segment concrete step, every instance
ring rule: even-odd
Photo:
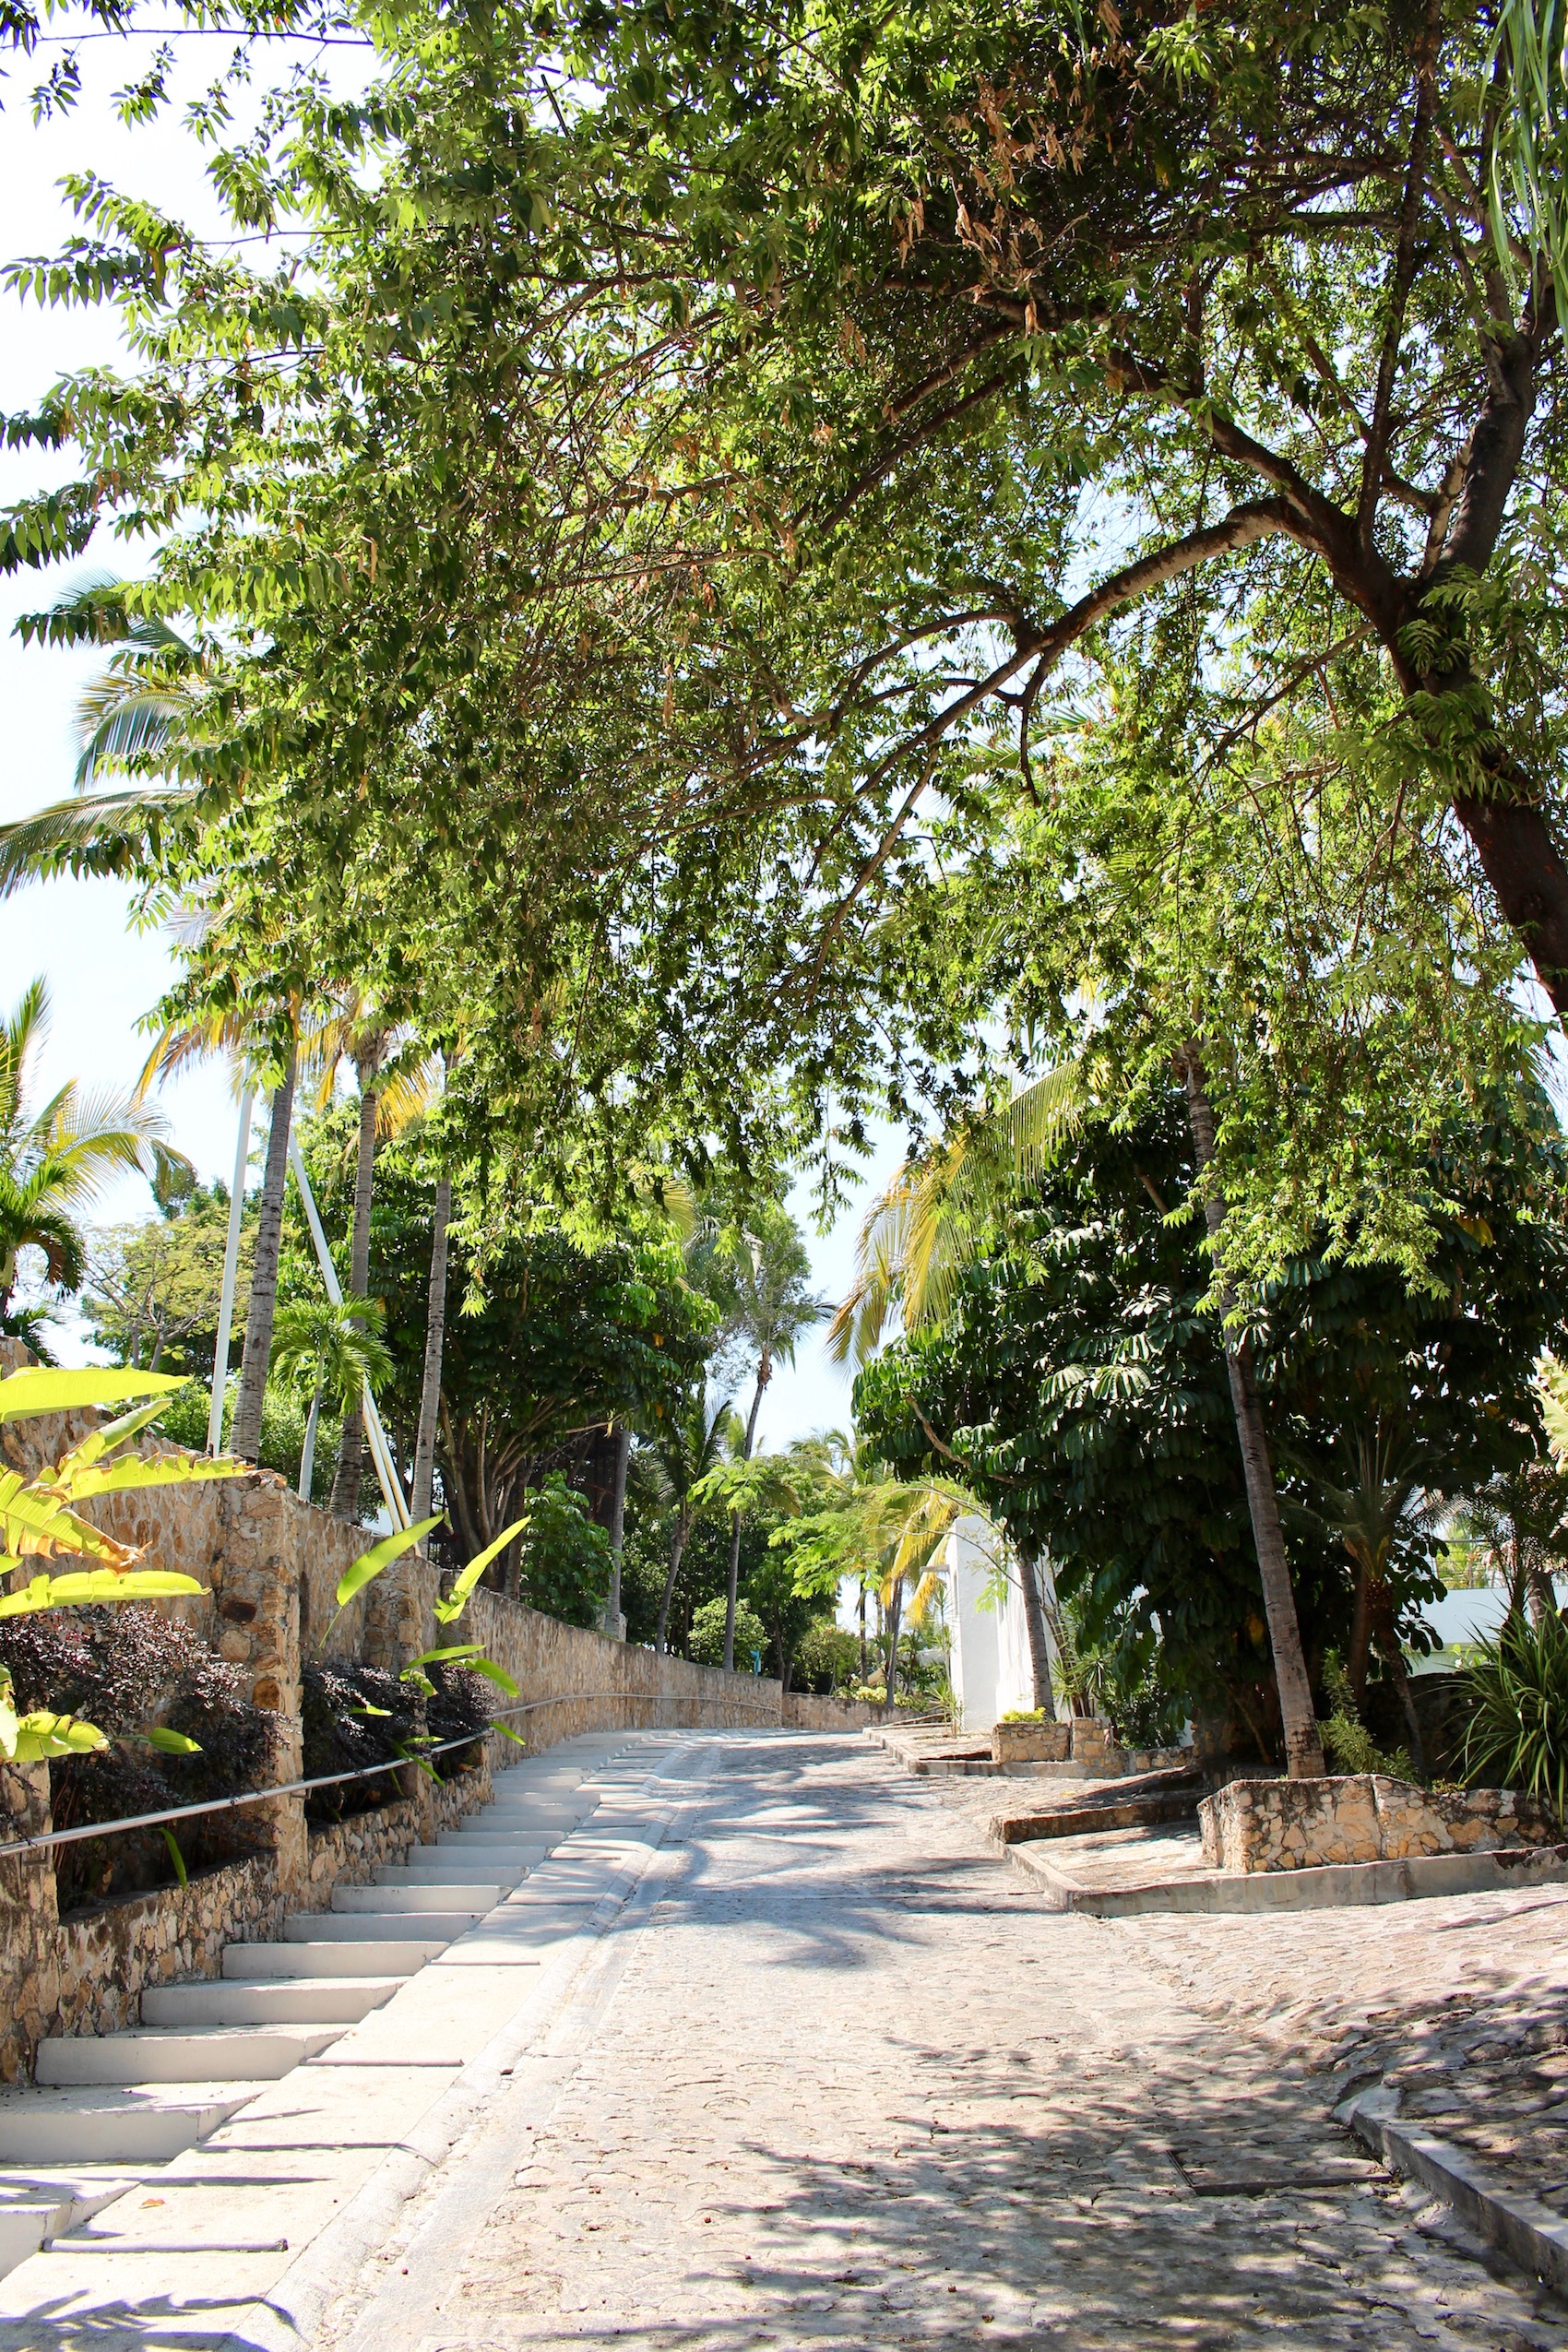
[[[344,2026],[358,2022],[390,1998],[404,1979],[399,1977],[350,1977],[247,1984],[219,1980],[149,1988],[141,1996],[143,2024],[160,2026],[244,2026],[267,2024]]]
[[[291,1915],[285,1918],[283,1933],[285,1944],[310,1945],[331,1942],[372,1942],[405,1933],[417,1924],[419,1941],[442,1946],[468,1931],[484,1913],[477,1910],[447,1910],[413,1915],[400,1912],[372,1914],[316,1913]]]
[[[35,2073],[40,2085],[89,2086],[277,2080],[342,2036],[343,2025],[271,2026],[141,2027],[105,2035],[49,2037],[39,2046]]]
[[[0,2172],[0,2277],[31,2256],[45,2241],[75,2228],[137,2186],[140,2176],[89,2165],[68,2173]]]
[[[470,1912],[481,1917],[501,1900],[502,1888],[499,1883],[477,1883],[473,1878],[450,1877],[441,1883],[338,1887],[331,1897],[333,1913],[424,1913],[446,1910]]]
[[[461,1856],[456,1862],[406,1866],[384,1866],[377,1871],[374,1887],[390,1891],[400,1888],[455,1891],[469,1886],[479,1872],[479,1866]],[[519,1862],[510,1858],[484,1859],[482,1869],[485,1879],[495,1883],[505,1892],[520,1882],[536,1864]]]
[[[374,1942],[329,1942],[270,1943],[231,1943],[224,1951],[222,1966],[224,1980],[246,1982],[277,1978],[302,1979],[313,1978],[409,1978],[446,1948],[446,1939],[415,1940],[401,1936]]]
[[[487,1838],[478,1836],[457,1845],[420,1845],[410,1849],[401,1867],[407,1868],[439,1867],[445,1869],[466,1868],[485,1852],[534,1860],[541,1859],[564,1840],[558,1837],[522,1834],[493,1834]]]
[[[256,2096],[260,2084],[186,2086],[182,2091],[148,2089],[64,2088],[13,2090],[0,2096],[0,2163],[8,2166],[68,2166],[83,2159],[104,2165],[142,2165],[168,2161],[209,2134]]]

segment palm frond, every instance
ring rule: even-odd
[[[1563,0],[1503,0],[1483,84],[1491,99],[1498,68],[1508,97],[1493,125],[1487,195],[1492,242],[1504,277],[1517,285],[1518,231],[1531,260],[1541,265],[1555,289],[1559,317],[1568,316],[1568,192],[1564,177],[1568,120],[1568,10]]]
[[[193,787],[162,788],[140,784],[125,790],[56,802],[0,827],[0,900],[10,896],[25,883],[65,871],[77,874],[125,873],[140,854],[156,849],[161,829],[197,806],[200,789]]]

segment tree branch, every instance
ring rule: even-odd
[[[1417,99],[1404,197],[1388,291],[1387,308],[1370,431],[1364,453],[1357,517],[1357,536],[1363,552],[1370,552],[1390,434],[1390,408],[1408,303],[1415,274],[1415,240],[1426,175],[1426,160],[1434,100],[1432,61],[1439,19],[1439,0],[1429,0],[1417,71]]]

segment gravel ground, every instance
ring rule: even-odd
[[[555,2345],[691,2347],[1034,2345],[1122,2352],[1132,2346],[1451,2347],[1529,2352],[1568,2345],[1568,2308],[1491,2260],[1439,2208],[1382,2173],[1327,2118],[1349,2067],[1366,2067],[1386,1982],[1405,2000],[1412,1969],[1443,2015],[1438,1956],[1402,1913],[1302,1920],[1102,1922],[1049,1913],[983,1845],[976,1808],[857,1741],[730,1738],[716,1743],[678,1829],[659,1898],[624,1929],[607,1990],[540,2041],[536,2086],[490,2120],[505,2161],[450,2163],[375,2266],[386,2286],[345,2292],[344,2339],[409,2352],[492,2352]],[[1538,1897],[1532,1951],[1520,1965],[1545,1967],[1553,1929]],[[1495,1942],[1448,1940],[1448,1978]],[[1463,1906],[1410,1906],[1452,1919]]]

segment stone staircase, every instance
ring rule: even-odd
[[[143,1992],[140,2025],[107,2035],[50,2037],[38,2049],[36,2086],[0,2093],[0,2276],[101,2211],[237,2114],[263,2089],[328,2049],[501,1905],[596,1812],[603,1796],[616,1787],[615,1760],[635,1750],[634,1776],[645,1775],[659,1752],[645,1736],[635,1741],[573,1742],[576,1756],[555,1751],[501,1774],[494,1800],[460,1827],[410,1851],[403,1864],[378,1870],[374,1884],[338,1887],[327,1911],[289,1915],[279,1942],[229,1945],[220,1979],[166,1985]]]

